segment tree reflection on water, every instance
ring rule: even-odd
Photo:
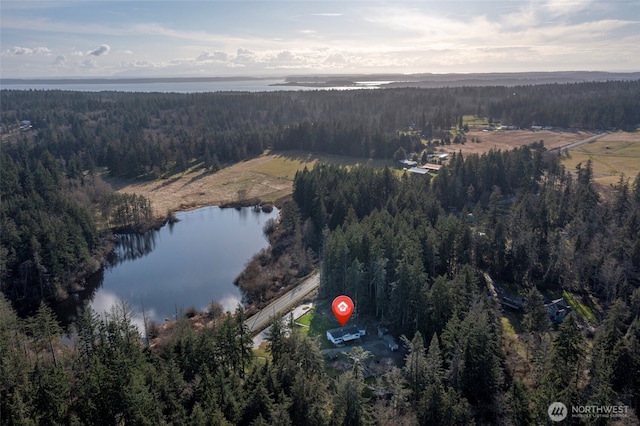
[[[107,266],[112,267],[126,261],[136,260],[145,256],[152,252],[156,245],[156,237],[159,231],[155,230],[151,230],[141,234],[118,234],[115,236],[116,240],[116,245],[113,251],[107,260]]]

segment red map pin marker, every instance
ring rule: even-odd
[[[346,324],[353,312],[354,308],[354,304],[351,298],[345,295],[342,295],[335,298],[332,304],[332,309],[334,314],[342,326]]]

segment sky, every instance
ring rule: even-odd
[[[278,76],[306,74],[523,72],[528,71],[640,71],[640,0],[525,0],[368,1],[198,1],[15,1],[1,0],[0,5],[0,74],[1,78],[76,77],[246,76]]]

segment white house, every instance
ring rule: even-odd
[[[366,334],[366,330],[364,328],[360,328],[354,325],[350,326],[344,327],[328,330],[326,333],[327,339],[336,345],[339,345],[346,342],[358,339]]]

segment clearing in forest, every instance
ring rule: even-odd
[[[640,170],[640,131],[634,132],[617,132],[609,134],[593,142],[569,150],[562,162],[568,171],[574,171],[576,166],[580,163],[584,166],[588,160],[592,159],[594,182],[605,187],[615,184],[619,181],[621,174],[630,179],[631,184]]]
[[[183,173],[177,174],[164,179],[135,181],[121,179],[105,178],[119,193],[134,193],[146,196],[150,199],[158,216],[165,216],[168,211],[182,211],[210,205],[216,205],[254,198],[264,201],[273,201],[292,193],[292,183],[296,172],[306,167],[311,168],[318,162],[337,164],[348,166],[363,164],[375,166],[393,165],[393,160],[378,160],[294,151],[281,151],[267,154],[231,165],[216,172],[205,172],[199,164]]]
[[[442,146],[438,148],[438,152],[462,152],[463,154],[482,154],[493,149],[505,151],[513,149],[521,146],[538,142],[542,140],[546,149],[551,149],[567,145],[571,143],[583,140],[598,134],[597,132],[574,130],[505,130],[485,131],[472,128],[466,135],[466,144],[454,144]]]

